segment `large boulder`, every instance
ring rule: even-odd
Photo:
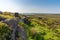
[[[0,21],[7,19],[5,18],[4,18],[0,16]]]
[[[19,17],[19,13],[16,12],[14,15],[15,17]]]

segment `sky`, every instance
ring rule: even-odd
[[[13,12],[26,13],[60,13],[60,0],[0,0],[0,11],[4,11]]]

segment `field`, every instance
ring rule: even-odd
[[[30,21],[26,23],[25,23],[21,21],[18,23],[18,25],[24,27],[25,31],[26,29],[27,36],[27,40],[60,40],[60,14],[36,14],[32,15],[27,15],[25,16],[29,16],[26,18]],[[9,40],[11,37],[12,30],[11,29],[13,28],[11,28],[6,24],[1,21],[0,22],[0,40]],[[15,18],[15,17],[13,13],[5,12],[1,14],[0,15],[0,16],[7,19],[8,20],[13,19],[11,18]],[[20,14],[20,16],[22,19],[25,15],[24,15]],[[17,37],[16,36],[17,40],[19,40],[20,36],[19,38]],[[29,24],[29,22],[30,22],[30,23]],[[17,32],[17,34],[18,34],[18,33]]]

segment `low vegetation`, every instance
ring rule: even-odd
[[[27,22],[28,24],[25,23],[21,21],[18,23],[18,25],[24,27],[25,31],[26,30],[28,38],[28,40],[60,40],[60,18],[57,18],[59,17],[55,15],[56,17],[49,15],[51,16],[47,16],[47,13],[45,16],[44,14],[41,16],[37,15],[39,16],[33,15],[29,15],[29,17],[26,19],[30,20]],[[1,22],[3,21],[0,21],[0,22],[0,40],[9,40],[11,37],[12,30],[11,29],[7,24]],[[8,20],[14,18],[15,18],[13,13],[5,12],[1,14],[0,15],[0,16],[7,19]],[[25,17],[23,16],[25,15],[20,15],[21,18]],[[19,38],[16,39],[19,40]],[[40,15],[41,15],[41,14],[40,13]],[[59,14],[59,16],[60,16],[60,15]],[[28,22],[29,22],[30,23],[28,23]],[[18,33],[17,32],[17,34],[18,34]],[[16,35],[16,37],[17,37],[17,36]],[[27,16],[28,16],[28,15],[27,15]]]

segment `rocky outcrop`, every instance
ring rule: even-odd
[[[16,20],[12,19],[8,20],[4,20],[3,22],[10,26],[13,30],[12,34],[11,35],[11,40],[16,40],[15,37],[16,37],[15,34],[17,30],[19,34],[19,35],[22,39],[23,40],[27,40],[27,35],[25,29],[22,27],[18,26],[18,22]]]
[[[5,18],[4,18],[0,16],[0,21],[7,19]]]

